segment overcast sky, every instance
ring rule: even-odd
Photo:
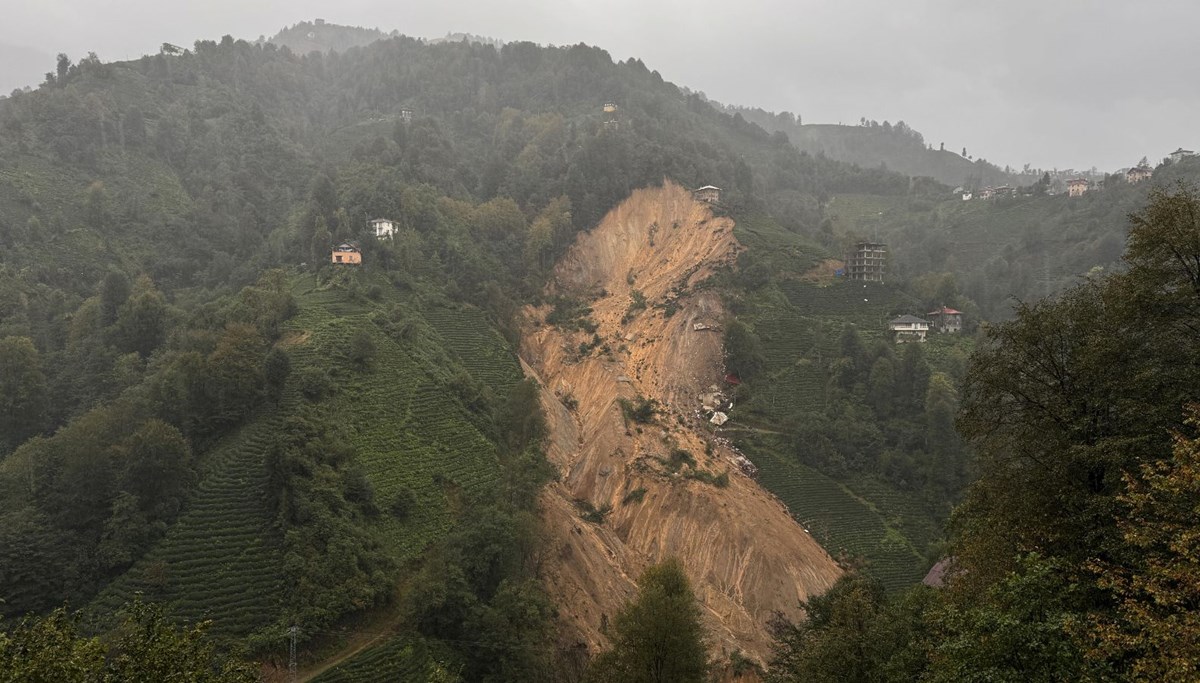
[[[5,0],[0,25],[0,92],[39,82],[59,51],[76,59],[93,50],[106,60],[134,58],[167,42],[188,46],[198,38],[271,36],[284,26],[315,18],[433,38],[454,31],[558,45],[583,42],[605,48],[616,60],[637,56],[667,79],[727,103],[794,111],[809,123],[855,123],[861,118],[907,122],[930,142],[986,158],[1001,165],[1114,170],[1148,156],[1153,163],[1178,147],[1200,149],[1200,3],[1196,0],[1018,0],[986,3],[957,0],[590,0],[430,0],[364,0],[261,2],[242,0],[171,1],[167,0]]]

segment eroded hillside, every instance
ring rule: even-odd
[[[717,439],[700,413],[700,395],[722,382],[722,308],[718,293],[700,286],[717,268],[733,260],[739,248],[730,219],[718,217],[680,186],[667,182],[664,187],[640,190],[608,214],[596,229],[582,236],[558,265],[550,292],[561,301],[578,300],[589,306],[573,318],[559,315],[549,324],[550,306],[526,310],[521,353],[528,370],[540,380],[551,433],[549,456],[562,477],[544,493],[544,507],[550,534],[548,584],[566,622],[563,646],[584,643],[592,653],[607,646],[601,629],[634,593],[636,578],[646,566],[673,554],[682,560],[702,601],[714,655],[739,650],[762,659],[770,646],[765,624],[775,609],[795,618],[800,600],[829,588],[841,572],[835,562],[788,514],[784,506],[738,469],[733,451]],[[657,400],[659,410],[648,423],[627,414],[644,399]]]

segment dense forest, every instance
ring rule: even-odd
[[[1098,681],[1175,671],[1168,657],[1185,640],[1154,640],[1197,599],[1177,575],[1194,550],[1169,543],[1184,518],[1196,451],[1189,410],[1197,197],[1117,184],[1073,204],[1040,196],[984,205],[945,202],[949,187],[804,151],[791,130],[726,111],[666,81],[636,58],[615,63],[604,50],[338,34],[337,50],[301,54],[269,42],[203,41],[108,64],[61,55],[38,89],[0,99],[0,660],[53,642],[119,679],[120,654],[146,645],[127,638],[105,656],[93,633],[141,628],[177,639],[181,659],[219,663],[227,678],[246,676],[225,654],[281,666],[294,634],[312,662],[338,652],[353,629],[387,629],[379,644],[319,680],[368,680],[373,674],[401,670],[412,680],[573,680],[551,642],[555,613],[540,586],[537,493],[554,475],[541,453],[544,422],[536,385],[520,378],[514,317],[520,306],[540,302],[550,271],[578,234],[637,188],[667,179],[724,188],[720,211],[734,217],[745,251],[734,268],[714,278],[733,317],[724,325],[728,368],[742,379],[728,436],[761,465],[763,481],[819,539],[859,571],[809,606],[807,623],[777,624],[779,680],[1004,680],[1028,672]],[[879,231],[892,245],[895,280],[864,292],[856,284],[804,278],[855,240]],[[884,335],[883,321],[947,304],[980,319],[1011,319],[979,335],[897,347]],[[644,576],[645,599],[677,612],[691,598],[669,564]],[[816,483],[873,527],[855,537],[834,511],[803,508],[798,480]],[[902,592],[942,555],[953,557],[950,588]],[[327,264],[332,245],[358,241],[367,267],[350,271]],[[617,641],[636,651],[638,602],[616,623]],[[169,618],[214,622],[180,633],[134,596],[165,603]],[[375,241],[367,220],[387,216],[400,227],[391,240]],[[1196,178],[1194,164],[1160,169],[1155,184]],[[1125,213],[1137,216],[1123,265]],[[1094,276],[1057,298],[1038,303],[1088,272]],[[637,667],[628,654],[605,655],[613,667]],[[1018,624],[1002,643],[980,636]],[[697,676],[695,642],[682,667]]]

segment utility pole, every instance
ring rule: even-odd
[[[297,679],[297,670],[296,651],[297,645],[298,627],[294,625],[289,630],[290,641],[289,644],[289,662],[288,666],[289,678],[289,683],[296,683]]]

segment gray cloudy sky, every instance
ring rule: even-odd
[[[270,36],[283,26],[311,18],[432,37],[455,31],[559,45],[584,42],[606,48],[616,60],[635,56],[673,82],[703,92],[720,101],[795,112],[811,123],[855,123],[861,118],[907,122],[931,141],[1001,164],[1110,170],[1131,165],[1144,155],[1155,161],[1179,146],[1200,149],[1200,3],[1195,0],[1014,0],[1004,3],[955,0],[588,0],[447,0],[420,2],[405,0],[291,0],[287,2],[132,0],[0,0],[0,92],[38,82],[60,50],[75,58],[95,50],[104,60],[134,58],[166,41],[187,46],[199,38]]]

